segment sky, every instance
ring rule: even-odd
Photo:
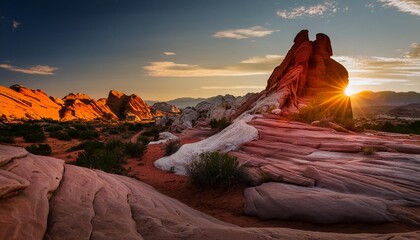
[[[420,0],[330,0],[326,1],[252,0],[69,0],[0,0],[0,85],[5,86],[20,84],[33,89],[41,89],[53,96],[62,97],[71,92],[86,93],[93,98],[106,97],[111,89],[138,95],[143,99],[164,101],[182,97],[208,97],[220,94],[244,95],[248,92],[258,92],[264,89],[268,78],[274,68],[279,65],[293,43],[294,36],[302,29],[309,29],[311,41],[317,33],[325,33],[331,38],[334,58],[349,70],[351,90],[355,92],[364,90],[381,91],[420,91]]]

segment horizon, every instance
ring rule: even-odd
[[[265,88],[269,76],[275,67],[279,65],[293,44],[293,38],[301,29],[308,29],[312,41],[317,33],[325,33],[330,37],[334,54],[332,58],[344,65],[349,72],[351,92],[369,91],[420,92],[420,3],[406,0],[348,1],[282,1],[272,0],[263,2],[230,0],[226,1],[194,1],[190,0],[172,1],[162,0],[151,2],[123,0],[89,1],[45,1],[38,3],[27,1],[6,1],[0,2],[0,43],[3,47],[0,53],[0,85],[8,87],[14,84],[19,84],[32,89],[42,89],[50,96],[63,97],[69,93],[84,93],[95,99],[106,97],[103,93],[116,90],[129,94],[135,94],[148,101],[167,101],[185,97],[202,98],[229,94],[240,97],[248,92],[258,92]]]

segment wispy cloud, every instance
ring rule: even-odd
[[[17,20],[12,20],[12,24],[11,22],[13,30],[17,29],[21,24],[22,23],[15,21]]]
[[[177,54],[174,52],[167,51],[162,53],[167,56],[172,56]]]
[[[420,58],[420,44],[418,43],[412,43],[410,47],[410,48],[409,52],[406,53],[406,57],[411,58]]]
[[[158,77],[198,77],[221,76],[247,76],[254,75],[269,74],[276,66],[280,64],[284,57],[280,55],[266,55],[262,56],[252,57],[229,66],[211,67],[206,67],[197,65],[171,62],[151,62],[150,65],[144,67],[149,76]]]
[[[58,68],[45,65],[37,65],[32,67],[26,68],[19,67],[13,66],[9,64],[0,64],[0,68],[6,69],[6,70],[14,72],[19,72],[27,74],[38,75],[53,75]]]
[[[323,2],[325,3],[309,6],[299,6],[291,9],[285,10],[286,9],[281,9],[277,11],[277,15],[283,18],[288,19],[294,19],[306,17],[324,16],[333,14],[337,12],[338,10],[337,4],[334,2]]]
[[[230,29],[217,32],[213,35],[213,37],[217,38],[221,38],[242,39],[246,39],[256,37],[263,37],[271,34],[274,32],[281,31],[279,30],[273,30],[265,28],[261,26],[254,26],[254,27],[239,29]]]
[[[398,9],[399,11],[408,13],[413,15],[417,15],[420,16],[420,1],[418,0],[377,0],[382,3],[383,6],[388,7],[393,7]]]
[[[240,85],[236,86],[203,86],[199,88],[202,90],[242,90],[251,89],[258,90],[262,90],[266,87],[265,86],[259,85],[252,85],[248,86],[244,85]]]

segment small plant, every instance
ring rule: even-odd
[[[35,131],[23,136],[24,140],[27,142],[34,143],[38,143],[44,141],[46,138],[45,134],[41,131]]]
[[[15,143],[15,140],[13,136],[1,136],[0,134],[0,143]]]
[[[273,177],[269,174],[265,172],[260,172],[260,178],[261,182],[263,182],[264,183],[273,181]]]
[[[166,143],[165,148],[165,156],[168,156],[173,154],[178,151],[181,146],[181,143],[179,139],[175,139],[177,140],[171,140]]]
[[[376,151],[376,149],[374,147],[370,146],[365,146],[361,148],[361,152],[365,155],[373,155]]]
[[[215,120],[217,119],[213,119],[210,121],[210,125],[212,129],[218,132],[222,131],[224,129],[230,125],[231,125],[231,121],[230,121],[226,118],[221,118],[223,119]]]
[[[175,167],[174,166],[170,167],[170,168],[168,172],[171,173],[175,173]]]
[[[144,144],[140,143],[134,143],[128,142],[130,143],[125,143],[125,153],[131,157],[140,158],[144,153],[146,149],[146,147]]]
[[[150,141],[151,140],[147,137],[142,135],[139,135],[137,138],[137,142],[140,142],[144,144],[145,145],[147,145]]]
[[[55,138],[60,140],[67,141],[71,140],[71,137],[66,133],[62,131],[52,131],[54,132],[50,132],[49,135],[51,138]]]
[[[187,166],[187,172],[190,178],[191,183],[199,187],[206,187],[221,186],[225,188],[229,188],[233,184],[238,182],[241,174],[241,169],[239,166],[239,162],[236,157],[232,157],[225,153],[215,152],[206,152],[199,155],[199,159],[197,161],[193,161],[190,165]]]
[[[50,145],[46,144],[33,144],[27,147],[26,148],[27,151],[33,154],[47,156],[51,155],[52,150],[51,149]]]

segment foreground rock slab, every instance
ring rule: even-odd
[[[193,209],[173,199],[161,194],[151,187],[134,179],[65,164],[62,160],[28,154],[24,155],[19,148],[1,146],[0,157],[9,160],[1,162],[0,169],[0,176],[20,181],[24,178],[27,183],[23,190],[12,196],[4,196],[0,201],[0,239],[241,239],[245,240],[258,239],[386,239],[394,238],[403,239],[415,239],[420,237],[420,231],[404,233],[386,234],[344,234],[313,232],[281,228],[242,228],[223,222]]]
[[[367,223],[402,222],[420,226],[420,217],[405,208],[420,208],[420,178],[418,174],[420,170],[420,136],[413,136],[397,134],[390,136],[379,134],[342,133],[329,128],[323,128],[301,123],[282,120],[269,115],[252,120],[249,124],[258,129],[259,139],[242,145],[239,150],[230,154],[238,157],[245,169],[249,181],[256,186],[245,190],[246,205],[245,213],[265,219],[297,220],[321,224],[346,223],[352,222]]]

